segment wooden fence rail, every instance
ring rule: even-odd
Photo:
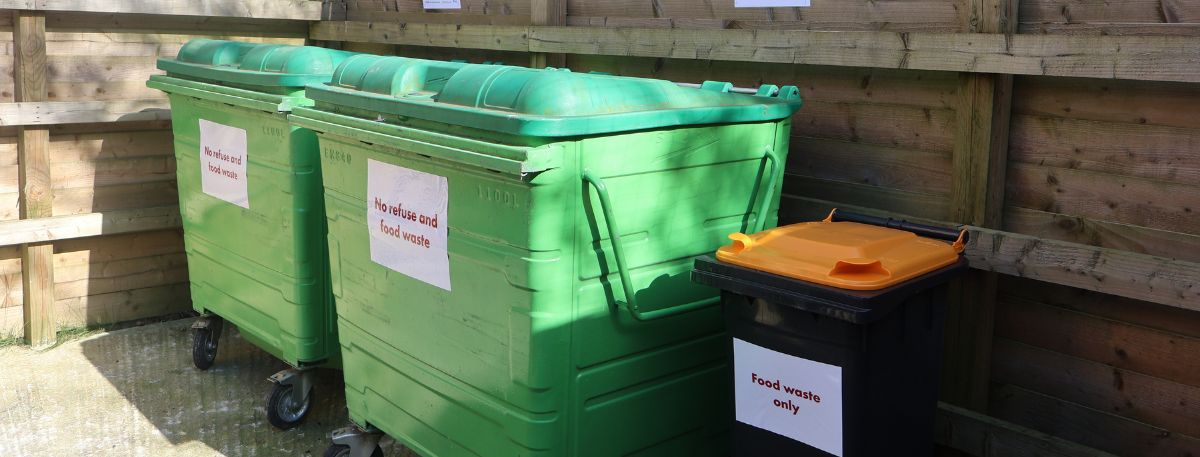
[[[1101,36],[1011,35],[995,33],[953,33],[774,30],[530,26],[434,24],[347,21],[313,23],[309,37],[315,40],[343,41],[525,52],[715,60],[982,73],[1162,81],[1200,82],[1200,37],[1170,36]]]

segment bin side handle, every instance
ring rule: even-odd
[[[601,178],[588,170],[583,170],[582,175],[583,180],[595,189],[607,227],[618,272],[626,301],[616,300],[617,306],[625,308],[633,318],[639,321],[648,321],[681,314],[715,305],[720,301],[720,297],[712,297],[672,307],[650,311],[642,311],[637,301],[624,254],[623,244],[620,240],[620,231],[613,215],[612,206],[607,187]],[[757,231],[762,230],[766,220],[765,214],[769,209],[780,168],[778,159],[773,150],[767,149],[765,159],[771,162],[771,179],[767,187],[767,192],[756,221]]]

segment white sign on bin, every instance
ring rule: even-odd
[[[808,360],[768,349],[734,338],[735,412],[737,421],[799,441],[839,457],[843,456],[842,403],[842,371],[841,367]]]
[[[199,158],[201,174],[201,186],[204,193],[247,209],[249,208],[247,177],[247,135],[245,130],[201,119],[199,123],[200,143]]]
[[[423,9],[461,9],[461,0],[423,0]]]
[[[735,0],[735,8],[752,8],[775,7],[807,7],[811,6],[811,0]]]
[[[368,159],[367,206],[367,220],[370,238],[370,253],[372,261],[405,275],[448,291],[451,289],[447,243],[448,239],[448,180],[444,177]]]

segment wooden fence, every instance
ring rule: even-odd
[[[24,334],[36,347],[53,343],[55,328],[96,325],[140,319],[190,310],[186,266],[180,234],[169,111],[164,94],[144,86],[159,56],[174,56],[183,43],[198,36],[299,44],[305,40],[309,20],[321,19],[322,3],[297,0],[264,0],[180,1],[0,0],[0,125],[0,337]]]
[[[685,81],[722,80],[745,86],[769,83],[800,85],[806,105],[795,117],[783,208],[784,221],[813,220],[832,207],[970,227],[972,275],[957,284],[948,332],[938,442],[973,455],[1200,455],[1200,163],[1200,3],[1182,0],[815,0],[812,8],[734,9],[732,0],[464,0],[460,11],[423,11],[420,0],[354,0],[319,3],[300,0],[161,1],[152,12],[137,0],[0,0],[0,39],[12,42],[0,65],[10,64],[14,80],[0,72],[0,221],[0,303],[0,331],[22,328],[38,342],[55,326],[115,322],[187,309],[186,277],[179,234],[166,106],[162,95],[143,88],[157,55],[172,55],[192,35],[290,42],[310,41],[364,51],[443,59],[488,60]]]

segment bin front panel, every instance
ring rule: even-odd
[[[609,185],[641,305],[648,311],[715,297],[717,291],[689,284],[690,257],[715,250],[728,234],[753,223],[763,198],[770,198],[768,223],[773,224],[779,186],[766,197],[765,149],[786,152],[786,123],[763,123],[642,132],[621,136],[589,138],[540,146],[562,151],[556,168],[530,173],[487,169],[476,162],[446,160],[459,152],[441,151],[425,136],[417,153],[398,142],[369,144],[339,126],[321,133],[322,165],[329,230],[329,247],[351,418],[374,425],[427,456],[514,455],[533,456],[722,455],[728,425],[723,419],[728,410],[727,349],[717,307],[650,322],[638,322],[612,303],[623,297],[599,203],[580,177],[584,168],[594,171]],[[397,272],[371,260],[368,224],[368,167],[371,160],[446,178],[450,291]]]
[[[323,209],[315,133],[288,125],[285,115],[242,108],[186,96],[171,95],[181,213],[190,268],[194,307],[201,312],[214,312],[238,326],[247,337],[271,353],[292,364],[318,361],[336,356],[335,332],[327,296]],[[245,182],[248,208],[203,192],[200,129],[201,120],[246,131]]]

